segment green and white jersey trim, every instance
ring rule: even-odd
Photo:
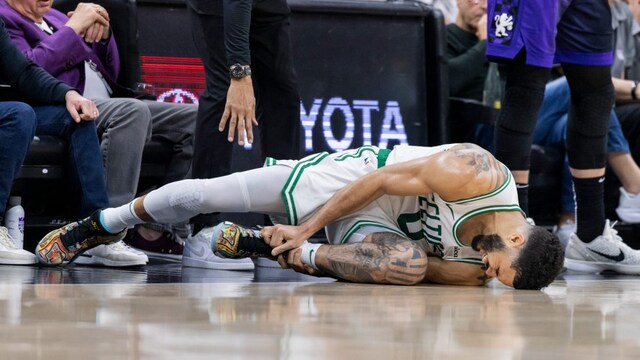
[[[500,186],[488,193],[481,195],[469,198],[461,199],[453,201],[449,201],[449,203],[454,204],[464,204],[472,201],[476,201],[494,196],[505,190],[505,189],[509,184],[511,180],[512,174],[504,164],[502,164],[503,169],[506,176],[505,180]]]
[[[505,212],[516,211],[520,212],[522,211],[518,205],[514,204],[512,205],[503,205],[487,206],[478,208],[474,210],[468,212],[459,218],[454,224],[452,231],[455,240],[458,245],[462,246],[466,246],[459,240],[458,235],[458,230],[464,222],[473,217],[487,213],[496,212]]]
[[[299,161],[276,161],[272,159],[267,159],[265,166],[280,164],[292,166],[293,170],[281,193],[283,198],[289,224],[296,225],[312,211],[326,202],[334,193],[354,180],[383,166],[391,150],[381,149],[374,146],[365,146],[356,149],[352,149],[332,154],[325,152],[306,157]],[[304,188],[298,188],[301,183]]]
[[[293,191],[298,183],[305,169],[311,166],[313,166],[319,163],[324,159],[330,155],[326,152],[322,152],[314,155],[309,156],[299,161],[294,167],[291,174],[284,187],[281,193],[285,204],[285,208],[287,212],[288,220],[289,224],[294,225],[298,225],[298,219],[295,201],[293,195]]]
[[[354,223],[347,231],[341,240],[340,244],[348,243],[352,235],[360,229],[364,227],[375,227],[387,230],[406,238],[406,235],[397,229],[391,227],[382,223],[368,220],[362,220]]]
[[[278,164],[278,160],[270,157],[267,157],[265,160],[263,167],[267,167],[276,165]]]

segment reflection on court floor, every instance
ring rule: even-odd
[[[640,339],[637,332],[640,315],[640,278],[630,277],[565,274],[544,291],[514,291],[494,282],[483,288],[450,287],[429,285],[410,287],[354,284],[296,274],[288,270],[258,267],[253,273],[182,268],[177,264],[153,264],[144,268],[120,270],[72,266],[64,269],[11,266],[0,267],[0,346],[3,359],[302,359],[310,358],[325,359],[581,359],[640,358]]]

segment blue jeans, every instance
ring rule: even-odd
[[[108,203],[103,167],[95,123],[91,121],[86,121],[76,124],[70,116],[64,106],[38,106],[32,107],[26,104],[18,102],[0,102],[0,217],[4,216],[7,201],[10,194],[12,184],[23,162],[34,135],[52,135],[59,136],[65,139],[69,145],[68,161],[69,167],[69,177],[73,197],[80,199],[78,216],[83,217],[97,209],[106,207]]]
[[[570,90],[566,78],[562,77],[547,84],[545,90],[544,99],[539,111],[536,125],[533,136],[533,143],[539,145],[559,148],[566,150],[565,144],[568,115],[571,99]],[[615,113],[612,111],[610,117],[610,124],[607,136],[607,152],[630,153],[629,145],[623,134],[620,123]],[[565,153],[562,176],[561,209],[562,213],[571,213],[575,212],[575,205],[571,174],[569,170],[568,158]]]

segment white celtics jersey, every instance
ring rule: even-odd
[[[355,242],[353,235],[361,228],[376,228],[382,231],[390,231],[414,240],[427,239],[432,251],[447,260],[481,263],[479,254],[461,242],[457,237],[457,231],[466,220],[478,214],[497,211],[519,211],[516,188],[510,172],[505,168],[507,177],[504,183],[492,192],[472,198],[446,201],[434,193],[420,196],[382,196],[363,209],[332,223],[326,227],[327,236],[330,243],[335,244]],[[371,146],[331,154],[325,153],[315,154],[298,161],[278,161],[267,159],[266,165],[285,165],[293,168],[290,177],[282,191],[288,217],[287,222],[294,225],[302,223],[327,201],[336,192],[354,180],[383,166],[412,160],[446,150],[455,144],[434,147],[396,146],[392,151]]]
[[[470,198],[451,201],[445,201],[436,193],[427,194],[415,197],[407,197],[391,196],[391,209],[399,228],[406,236],[414,240],[425,239],[429,242],[431,249],[445,259],[476,262],[479,257],[476,251],[461,242],[457,236],[458,230],[465,221],[477,215],[489,212],[508,211],[520,211],[515,183],[511,174],[505,166],[506,178],[504,183],[489,193]],[[445,145],[434,147],[396,146],[387,158],[386,164],[393,164],[407,161],[432,154],[439,151],[444,151],[454,145]]]

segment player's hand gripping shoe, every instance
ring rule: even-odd
[[[81,254],[85,251],[102,244],[111,244],[121,240],[126,233],[126,229],[116,234],[112,234],[106,231],[99,222],[100,212],[99,209],[85,219],[71,223],[48,233],[38,244],[35,252],[39,262],[48,265],[59,265],[65,262],[72,262]]]
[[[270,257],[271,247],[263,241],[260,227],[248,228],[226,221],[219,224],[213,228],[211,240],[211,249],[220,256],[227,258]]]

